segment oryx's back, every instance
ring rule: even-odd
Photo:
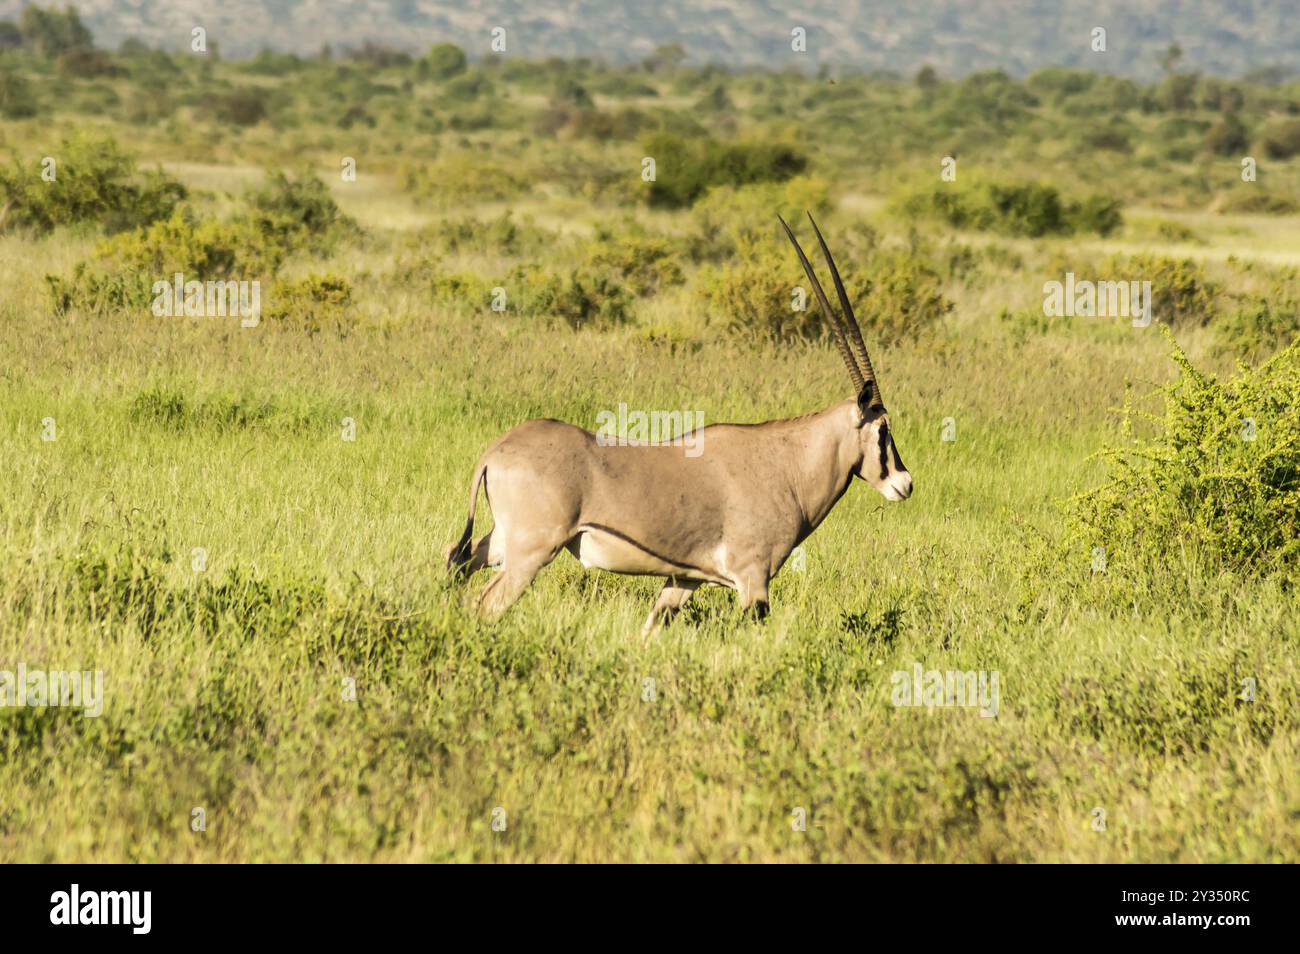
[[[504,435],[484,456],[491,493],[496,471],[519,480],[538,497],[537,505],[566,504],[559,511],[578,522],[597,524],[640,536],[647,543],[674,543],[681,534],[669,533],[662,517],[666,509],[692,528],[694,538],[707,539],[721,533],[727,501],[752,461],[731,459],[708,452],[689,457],[681,446],[667,444],[633,445],[602,441],[590,431],[556,420],[533,420],[520,425]],[[710,440],[725,428],[707,428]]]

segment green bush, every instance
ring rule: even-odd
[[[625,323],[632,317],[632,297],[625,288],[605,273],[576,268],[565,275],[557,275],[538,266],[519,266],[514,269],[503,286],[514,303],[512,309],[520,314],[546,318],[559,318],[575,329],[589,326],[604,327]]]
[[[96,248],[95,262],[78,264],[70,277],[46,276],[47,288],[56,315],[75,311],[95,315],[146,308],[152,300],[151,285],[180,273],[188,280],[213,281],[265,279],[275,275],[287,256],[303,245],[318,248],[351,226],[351,221],[341,215],[323,183],[312,177],[292,179],[280,173],[271,173],[265,186],[250,193],[248,212],[227,221],[199,220],[177,206],[168,217],[106,239]],[[328,276],[276,287],[286,296],[285,315],[314,302],[322,305],[347,304],[334,299],[347,288],[331,285]]]
[[[300,278],[276,280],[272,285],[262,309],[263,318],[272,323],[287,323],[312,331],[328,327],[343,328],[352,299],[352,287],[345,278],[332,274],[310,274]]]
[[[447,82],[443,89],[443,97],[450,101],[463,103],[472,101],[482,98],[490,98],[493,94],[494,88],[491,82],[481,73],[467,74],[456,77]]]
[[[283,247],[267,243],[265,236],[247,220],[197,222],[177,208],[170,217],[113,237],[99,244],[94,261],[77,263],[70,277],[45,275],[47,293],[55,315],[74,313],[97,316],[115,313],[148,312],[154,297],[151,289],[156,281],[170,281],[178,271],[188,280],[248,280],[273,275],[285,255]]]
[[[751,338],[756,334],[774,340],[818,340],[830,335],[830,327],[794,255],[764,235],[760,240],[747,233],[739,238],[736,259],[720,266],[705,266],[698,274],[695,288],[698,301],[710,316],[722,321],[733,333]],[[953,307],[943,294],[940,276],[914,254],[876,250],[868,258],[858,262],[838,256],[848,295],[865,337],[883,346],[905,339],[915,338],[935,326]],[[838,308],[838,300],[832,286],[826,285],[829,300]],[[803,289],[802,309],[797,310],[796,288]]]
[[[1013,186],[990,184],[983,189],[986,203],[980,213],[988,216],[996,229],[1015,235],[1038,236],[1048,234],[1064,234],[1070,231],[1064,206],[1056,189],[1045,185],[1030,183]]]
[[[778,213],[790,221],[802,218],[806,211],[818,214],[829,212],[833,206],[827,183],[819,177],[798,176],[781,183],[766,183],[735,187],[727,186],[711,189],[691,210],[691,227],[682,244],[682,252],[690,261],[716,263],[732,258],[737,252],[737,237],[753,232],[757,227],[774,222]]]
[[[1078,232],[1091,232],[1103,236],[1109,235],[1122,225],[1121,202],[1117,199],[1094,195],[1077,202],[1064,201],[1055,187],[1037,183],[1016,184],[983,183],[975,187],[946,184],[904,194],[897,204],[904,215],[911,217],[932,217],[940,219],[955,227],[991,231],[1017,236],[1069,235]]]
[[[999,69],[970,74],[960,81],[944,85],[933,98],[932,113],[935,122],[946,128],[960,129],[976,123],[991,122],[1000,130],[1026,117],[1029,110],[1039,105],[1039,99],[1028,89]]]
[[[1239,358],[1260,360],[1289,345],[1300,335],[1300,270],[1295,267],[1271,267],[1258,262],[1230,257],[1227,262],[1242,278],[1241,290],[1233,296],[1235,309],[1215,319],[1212,324],[1219,350]]]
[[[624,287],[605,274],[575,269],[561,284],[551,310],[574,329],[589,326],[606,327],[627,322],[632,316],[632,304],[631,297]]]
[[[184,187],[159,169],[140,173],[133,157],[122,151],[113,139],[79,135],[66,140],[53,152],[55,176],[53,182],[42,179],[42,167],[38,162],[24,168],[15,158],[9,169],[0,169],[0,196],[9,209],[5,224],[27,226],[43,233],[59,226],[88,222],[100,225],[112,233],[168,217],[186,194]]]
[[[251,222],[266,239],[287,249],[307,244],[318,250],[326,248],[336,239],[357,232],[356,223],[341,212],[328,187],[320,178],[307,171],[293,178],[281,171],[270,170],[263,186],[251,191],[247,197]]]
[[[501,281],[495,283],[472,273],[454,272],[437,272],[431,282],[432,297],[439,303],[472,311],[490,309],[497,300],[495,289],[500,288],[504,293],[502,315],[559,319],[574,328],[590,326],[607,327],[627,322],[632,316],[633,298],[626,289],[607,274],[582,267],[561,274],[536,264],[515,266]]]
[[[435,79],[442,80],[449,79],[464,72],[467,67],[467,59],[463,49],[451,43],[441,43],[433,46],[426,59],[430,76]]]
[[[1117,198],[1094,195],[1067,206],[1066,213],[1069,226],[1069,231],[1091,233],[1104,237],[1116,231],[1123,225],[1122,202]]]
[[[695,108],[697,112],[716,113],[721,113],[734,111],[735,105],[728,94],[725,85],[717,84],[697,102]]]
[[[778,341],[795,339],[818,340],[828,332],[824,316],[813,301],[811,292],[796,260],[778,253],[768,233],[757,239],[752,233],[742,233],[737,242],[735,258],[725,264],[700,268],[695,281],[695,295],[701,307],[712,320],[719,320],[732,332],[742,337],[758,335]],[[807,294],[802,310],[796,308],[795,287],[803,287]],[[851,285],[850,295],[859,287]]]
[[[797,176],[783,182],[764,183],[739,186],[724,186],[713,188],[693,206],[691,214],[693,220],[703,231],[740,230],[753,228],[760,223],[766,225],[774,222],[778,213],[789,221],[801,217],[808,211],[815,214],[829,212],[833,205],[827,181],[817,176]]]
[[[639,296],[651,296],[667,286],[681,284],[685,279],[677,243],[666,238],[635,234],[617,234],[611,230],[599,229],[588,255],[589,262],[595,271],[610,272],[625,284],[632,293]]]
[[[1266,128],[1263,134],[1262,143],[1265,154],[1271,159],[1287,159],[1300,154],[1300,120],[1291,119],[1278,122]]]
[[[1082,144],[1091,149],[1104,150],[1125,154],[1132,153],[1132,144],[1130,130],[1123,124],[1118,122],[1086,131],[1082,137]]]
[[[595,105],[594,101],[586,89],[571,76],[563,76],[557,83],[551,97],[551,105],[556,106],[575,107],[581,109],[594,109]]]
[[[1175,73],[1169,72],[1154,91],[1154,101],[1162,110],[1175,111],[1188,110],[1194,108],[1194,97],[1198,76],[1188,73]]]
[[[441,304],[473,310],[489,307],[491,300],[491,284],[476,274],[436,271],[430,280],[430,292],[434,301]]]
[[[1300,337],[1300,308],[1294,299],[1280,301],[1258,296],[1248,296],[1230,313],[1215,322],[1213,327],[1219,347],[1224,352],[1249,360],[1259,360],[1289,345]]]
[[[940,274],[948,281],[964,285],[970,289],[982,289],[994,281],[1001,281],[1000,272],[1018,272],[1024,267],[1024,261],[1018,253],[999,243],[967,244],[963,242],[947,242],[932,254]],[[875,247],[875,242],[870,242],[867,247]]]
[[[807,166],[807,158],[793,146],[778,143],[750,142],[721,143],[707,138],[691,141],[671,133],[661,132],[650,137],[644,144],[644,155],[655,159],[656,177],[649,187],[648,201],[651,206],[673,208],[689,206],[714,187],[786,180],[803,172]]]
[[[246,219],[230,221],[198,220],[178,209],[168,218],[131,232],[119,235],[103,243],[97,251],[97,257],[123,270],[142,272],[160,278],[167,278],[177,272],[202,280],[244,279],[273,274],[282,262],[285,252],[283,247],[267,241],[266,235]]]
[[[485,220],[470,216],[442,220],[435,226],[419,234],[419,238],[432,237],[441,252],[453,253],[465,251],[511,256],[538,251],[553,246],[556,239],[555,233],[538,227],[527,218],[517,223],[509,210],[493,218]]]
[[[34,90],[22,75],[10,69],[1,69],[0,74],[0,117],[8,119],[24,119],[35,115],[37,111]]]
[[[1064,115],[1070,117],[1113,117],[1138,107],[1141,99],[1139,88],[1132,80],[1103,74],[1091,74],[1094,80],[1088,90],[1063,100],[1061,110]]]
[[[75,7],[67,6],[62,12],[53,7],[46,9],[33,5],[24,6],[18,21],[18,27],[24,47],[43,57],[52,58],[73,50],[88,49],[93,46],[93,38],[89,29],[83,24]]]
[[[1164,414],[1154,417],[1156,433],[1139,440],[1134,420],[1141,415],[1128,403],[1123,410],[1123,442],[1102,453],[1110,468],[1106,483],[1071,499],[1068,515],[1069,540],[1080,555],[1104,547],[1105,573],[1136,581],[1149,574],[1176,573],[1190,561],[1214,570],[1254,573],[1276,573],[1300,580],[1300,345],[1294,344],[1259,367],[1242,370],[1226,384],[1196,369],[1179,348],[1172,354],[1180,376],[1163,391]]]
[[[361,103],[355,103],[344,110],[337,120],[337,124],[340,129],[348,130],[359,124],[363,125],[369,128],[375,128],[376,120]]]
[[[1206,149],[1213,154],[1220,156],[1242,156],[1249,147],[1249,137],[1245,126],[1236,113],[1228,113],[1206,132]]]
[[[82,48],[67,51],[58,57],[56,67],[58,74],[63,77],[83,79],[118,76],[126,72],[116,65],[109,54],[100,50]]]
[[[247,64],[247,71],[254,75],[283,77],[291,75],[303,69],[304,61],[295,54],[278,52],[264,48],[257,53]]]
[[[590,108],[575,108],[555,104],[543,112],[534,124],[535,131],[540,135],[552,136],[563,132],[571,137],[601,141],[622,140],[634,138],[655,125],[655,119],[640,110],[627,108],[611,112]]]
[[[632,318],[633,295],[605,269],[578,268],[559,273],[538,264],[515,265],[499,282],[467,272],[449,272],[436,268],[428,279],[430,294],[435,302],[471,312],[488,311],[497,301],[504,306],[499,314],[505,317],[516,316],[562,321],[571,328],[603,328],[623,324]],[[505,294],[498,299],[498,289]]]
[[[612,73],[596,80],[592,87],[597,93],[614,98],[626,98],[655,97],[659,95],[655,87],[645,82],[634,74],[630,75],[626,73]]]
[[[149,90],[134,90],[127,93],[123,115],[125,121],[142,126],[150,126],[161,123],[173,115],[178,107],[177,101],[165,93]]]
[[[866,273],[866,293],[854,302],[854,308],[864,332],[871,334],[871,340],[885,346],[907,339],[912,340],[926,333],[939,323],[953,308],[953,303],[943,295],[941,277],[926,263],[915,255],[904,252],[881,252],[874,256]]]
[[[1214,318],[1222,289],[1218,284],[1208,278],[1199,264],[1189,259],[1178,259],[1152,254],[1141,254],[1130,256],[1112,256],[1103,267],[1106,274],[1119,281],[1151,281],[1151,312],[1154,320],[1177,326],[1204,326]]]
[[[408,164],[400,171],[403,190],[445,205],[510,199],[523,192],[528,184],[514,172],[499,164],[487,161],[481,156],[463,150],[428,163]]]
[[[207,107],[220,122],[243,126],[255,125],[267,116],[268,111],[266,93],[260,89],[255,87],[242,87],[228,91],[212,94],[207,101]]]
[[[348,49],[345,53],[346,58],[354,62],[360,63],[372,69],[383,69],[407,66],[412,62],[412,56],[405,51],[394,46],[367,39],[362,42],[360,46]]]

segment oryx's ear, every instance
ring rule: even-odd
[[[864,384],[857,398],[857,402],[859,414],[858,424],[859,428],[868,422],[873,411],[879,409],[880,402],[878,390],[875,386],[874,381],[868,380]]]

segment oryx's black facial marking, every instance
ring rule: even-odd
[[[879,428],[878,433],[878,438],[879,458],[881,469],[880,476],[881,480],[887,480],[889,476],[888,451],[891,444],[888,427],[888,423],[882,423]]]

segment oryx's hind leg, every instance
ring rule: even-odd
[[[517,601],[542,568],[552,561],[563,546],[564,540],[540,541],[536,539],[521,541],[516,538],[507,543],[502,549],[501,571],[492,579],[479,598],[478,605],[479,612],[489,619],[496,619]],[[484,560],[490,547],[484,546]]]
[[[679,611],[689,600],[700,584],[696,582],[669,578],[665,582],[642,629],[643,640],[651,637],[672,620]]]
[[[479,597],[478,608],[481,614],[490,619],[498,618],[517,601],[541,569],[547,565],[574,536],[580,500],[566,481],[551,474],[538,462],[537,455],[545,453],[548,445],[513,452],[499,442],[499,447],[485,455],[485,491],[494,520],[492,532],[474,548],[476,559],[500,570]]]

